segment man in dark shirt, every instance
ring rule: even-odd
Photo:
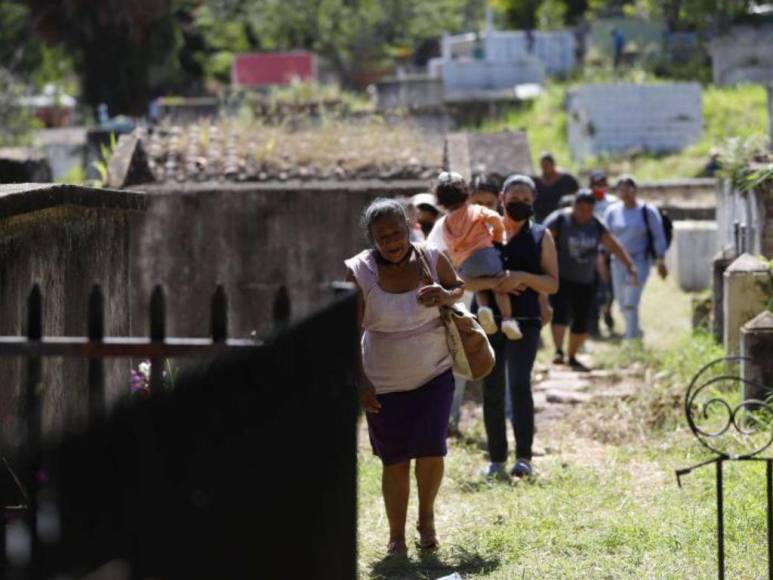
[[[579,184],[573,176],[567,173],[560,172],[557,167],[553,155],[549,153],[542,153],[540,160],[542,175],[534,178],[537,191],[537,195],[534,203],[535,219],[542,224],[546,217],[559,208],[560,201],[562,197],[576,193],[579,189]]]

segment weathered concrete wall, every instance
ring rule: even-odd
[[[416,192],[417,186],[368,182],[356,184],[322,184],[293,188],[205,184],[174,190],[160,187],[148,194],[58,186],[0,186],[0,312],[0,335],[23,335],[27,297],[34,282],[40,283],[44,299],[45,336],[85,335],[88,295],[94,282],[102,285],[106,299],[106,335],[141,336],[148,334],[148,305],[153,286],[159,282],[167,291],[167,336],[208,336],[210,332],[210,299],[218,282],[224,285],[229,297],[229,336],[247,338],[254,329],[261,338],[272,332],[272,309],[279,287],[287,286],[294,320],[312,313],[332,300],[331,282],[344,279],[344,260],[366,246],[358,226],[361,209],[376,196]],[[86,366],[83,360],[51,360],[44,364],[45,424],[48,432],[74,424],[85,410]],[[19,360],[0,360],[0,429],[7,438],[12,432],[23,368]],[[129,360],[108,363],[108,395],[112,398],[128,390]]]
[[[0,186],[0,313],[0,335],[22,335],[26,330],[26,301],[33,284],[40,283],[43,297],[44,335],[85,335],[88,296],[94,282],[102,285],[106,298],[106,333],[116,335],[128,335],[133,314],[129,297],[132,289],[128,271],[131,225],[141,214],[145,196],[131,193],[60,186],[26,186]],[[86,362],[74,359],[50,359],[44,363],[44,424],[47,430],[69,427],[85,410]],[[12,441],[23,363],[17,359],[0,359],[0,430],[8,443]],[[128,387],[128,361],[111,361],[106,365],[107,393],[109,399],[116,397]]]
[[[396,193],[388,186],[363,183],[358,185],[329,184],[292,188],[202,185],[175,192],[170,189],[152,189],[148,214],[132,235],[132,275],[137,284],[134,308],[142,308],[156,282],[168,288],[168,334],[179,336],[207,336],[209,332],[209,301],[216,284],[223,283],[229,298],[229,335],[247,338],[253,330],[263,337],[271,331],[271,311],[279,287],[286,286],[291,300],[293,318],[304,317],[330,300],[330,283],[344,277],[343,261],[366,246],[358,226],[360,214],[365,205],[376,197]],[[147,320],[135,318],[133,329],[137,334],[147,334]]]
[[[735,356],[739,351],[740,328],[765,309],[767,303],[770,298],[767,294],[767,289],[770,282],[771,273],[767,263],[750,254],[746,253],[738,257],[726,270],[724,274],[723,306],[724,312],[724,343],[728,356]]]
[[[445,65],[463,60],[474,60],[476,46],[480,45],[483,50],[483,59],[477,61],[482,62],[505,64],[514,67],[526,57],[534,58],[539,67],[549,74],[560,74],[570,72],[576,65],[575,59],[576,43],[573,32],[569,30],[543,31],[531,31],[531,35],[526,31],[521,30],[499,31],[484,31],[479,41],[474,33],[443,37],[442,49],[443,75],[447,72]]]
[[[633,150],[660,152],[679,150],[697,141],[702,134],[701,89],[699,83],[639,84],[586,84],[568,93],[568,139],[573,158],[581,161],[589,156],[607,153],[623,153]]]
[[[743,245],[743,250],[753,254],[760,254],[773,259],[773,180],[764,183],[752,190],[746,192],[742,192],[734,188],[728,180],[723,180],[717,190],[717,219],[719,230],[719,238],[720,248],[735,247],[735,224],[741,226],[741,232],[739,243]]]
[[[422,109],[432,107],[442,107],[444,103],[444,94],[443,85],[440,79],[427,76],[414,75],[410,77],[386,79],[376,83],[376,104],[378,110],[405,109]]]
[[[509,90],[520,84],[526,84],[535,83],[540,84],[544,81],[545,73],[539,60],[529,55],[525,55],[516,60],[509,62],[493,62],[469,59],[448,61],[443,63],[442,69],[443,87],[446,95],[453,96],[490,90]]]
[[[59,180],[72,171],[78,168],[85,170],[85,165],[87,129],[80,127],[68,127],[64,128],[45,129],[36,131],[33,136],[33,146],[43,152],[51,167],[54,180]]]
[[[710,46],[710,51],[712,59],[713,82],[718,85],[727,85],[742,82],[772,82],[773,78],[773,26],[767,25],[758,27],[750,26],[739,26],[733,27],[729,34],[713,39]]]
[[[762,207],[762,212],[764,216],[764,220],[760,227],[760,252],[769,259],[773,259],[773,181],[769,181],[761,186],[757,192],[757,196]]]

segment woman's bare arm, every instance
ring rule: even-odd
[[[500,291],[509,293],[516,292],[528,287],[540,293],[553,294],[558,290],[558,269],[556,249],[552,234],[547,229],[542,240],[540,261],[543,274],[533,274],[521,271],[508,271],[506,276],[502,278],[497,288]]]
[[[373,413],[378,413],[381,407],[376,396],[375,389],[371,382],[367,377],[364,371],[364,363],[362,359],[361,349],[357,358],[358,362],[357,383],[361,405],[365,411]],[[361,340],[363,331],[362,324],[364,316],[365,301],[363,293],[357,282],[353,272],[347,268],[345,280],[355,285],[357,289],[357,320],[358,334]]]
[[[464,278],[465,289],[474,292],[493,290],[498,287],[502,280],[502,278]]]
[[[447,257],[442,252],[438,256],[437,264],[438,284],[420,290],[419,297],[419,302],[428,307],[447,305],[453,304],[462,299],[464,292],[464,281],[460,278]]]

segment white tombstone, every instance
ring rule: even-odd
[[[694,221],[674,221],[673,237],[672,244],[667,254],[667,263],[669,270],[678,282],[680,288],[685,291],[692,292],[703,291],[710,286],[712,278],[712,261],[717,251],[717,223],[710,221]]]
[[[723,331],[725,348],[728,356],[736,356],[739,352],[739,340],[741,327],[764,310],[769,299],[766,290],[771,274],[768,264],[764,261],[748,253],[744,253],[735,260],[726,270],[724,276],[724,294],[723,298],[724,320],[724,327]]]

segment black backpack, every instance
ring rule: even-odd
[[[673,223],[667,212],[658,207],[653,207],[653,209],[658,212],[661,218],[663,228],[666,242],[666,251],[671,246],[673,235]],[[647,231],[648,242],[647,249],[647,254],[653,259],[657,258],[654,246],[654,236],[651,230],[649,222],[649,212],[647,211],[648,205],[644,203],[642,207],[644,221]]]

